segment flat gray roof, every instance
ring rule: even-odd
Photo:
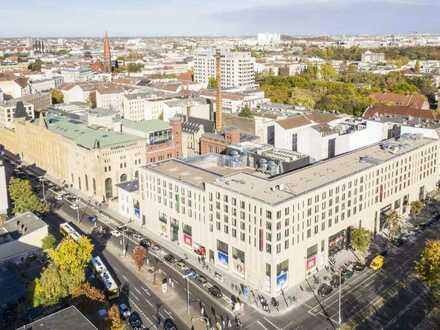
[[[245,167],[235,168],[220,166],[214,161],[204,161],[189,163],[176,160],[170,160],[150,165],[146,167],[163,175],[186,183],[201,188],[206,184],[211,184],[272,205],[277,204],[362,171],[380,164],[431,143],[437,140],[411,135],[404,135],[398,140],[390,140],[375,144],[319,163],[272,178],[266,176],[252,168]],[[393,148],[383,148],[382,144],[389,144]],[[281,190],[273,188],[277,186],[283,186]]]

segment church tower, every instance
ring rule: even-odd
[[[106,31],[104,38],[104,72],[109,73],[111,73],[112,69],[111,52],[110,47],[110,43],[107,32]]]

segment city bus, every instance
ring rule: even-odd
[[[119,297],[119,288],[117,284],[104,264],[99,256],[94,256],[91,261],[92,268],[95,274],[99,279],[105,288],[105,292],[109,300],[110,299],[114,299]]]
[[[60,230],[61,234],[65,237],[69,237],[73,239],[74,241],[78,243],[80,239],[81,235],[68,223],[64,223],[60,224]]]

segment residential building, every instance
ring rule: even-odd
[[[28,256],[41,254],[42,241],[48,234],[48,225],[34,214],[30,212],[26,212],[8,220],[0,226],[0,263],[9,262],[19,263],[24,261]]]
[[[200,140],[204,133],[215,133],[215,122],[210,120],[198,118],[199,117],[190,117],[184,116],[184,120],[182,126],[182,157],[189,157],[201,154]]]
[[[368,50],[369,51],[364,52],[362,55],[361,61],[367,63],[374,63],[376,64],[381,63],[385,63],[385,54],[383,53],[378,53],[372,52]]]
[[[222,51],[220,59],[221,63],[221,76],[222,74],[221,84],[222,88],[253,88],[256,86],[255,79],[255,72],[254,68],[255,64],[255,58],[250,55],[252,54],[245,52],[240,52]],[[211,78],[215,79],[216,75],[216,52],[210,49],[209,51],[197,53],[194,58],[194,81],[208,86],[209,80]]]
[[[398,105],[389,105],[377,104],[368,108],[363,114],[363,118],[370,119],[376,117],[384,117],[386,116],[396,118],[406,118],[411,121],[415,119],[421,122],[436,122],[440,121],[440,117],[436,111],[424,110],[418,108],[414,108],[406,106]]]
[[[21,117],[27,117],[31,119],[35,118],[34,108],[33,104],[21,101],[17,101],[16,99],[11,99],[11,100],[0,104],[0,127],[8,127],[8,128],[12,127],[14,122],[16,118]]]
[[[62,76],[65,83],[85,82],[86,81],[92,80],[92,78],[94,74],[92,70],[88,67],[72,67],[74,68],[63,67],[60,71],[61,76]]]
[[[239,112],[242,109],[247,106],[251,109],[254,109],[265,103],[269,101],[265,96],[264,91],[256,89],[250,90],[232,90],[222,91],[222,104],[224,112],[235,113]],[[210,100],[211,104],[215,104],[216,100],[216,90],[202,90],[200,93],[200,97]]]
[[[242,163],[226,165],[217,157],[208,157],[192,162],[170,160],[146,166],[140,170],[139,182],[142,223],[150,230],[174,243],[188,254],[196,253],[208,264],[230,274],[246,286],[263,291],[272,296],[278,295],[281,289],[287,289],[300,283],[320,269],[328,265],[329,258],[342,249],[349,246],[352,228],[364,227],[374,234],[388,230],[387,216],[393,209],[399,214],[408,214],[411,202],[425,197],[426,193],[434,189],[438,180],[439,140],[412,134],[404,134],[398,138],[371,145],[301,169],[276,176],[268,176]]]
[[[141,225],[141,220],[139,198],[140,200],[139,191],[139,184],[138,179],[130,181],[124,182],[117,185],[118,189],[118,212],[125,218],[129,219],[133,221],[139,225]]]
[[[2,72],[0,75],[0,88],[7,97],[12,98],[18,98],[30,94],[30,89],[28,84],[28,80],[26,78],[20,77],[15,76],[12,72]]]
[[[281,43],[281,35],[278,33],[258,33],[257,36],[257,44],[260,45],[264,46],[267,45],[277,45]]]
[[[116,85],[110,84],[112,85],[107,85],[99,86],[96,90],[96,107],[106,109],[111,109],[117,111],[118,113],[122,113],[122,104],[123,106],[122,95],[125,90],[123,87]]]

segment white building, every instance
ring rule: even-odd
[[[60,71],[65,83],[83,82],[86,81],[92,80],[93,75],[94,75],[90,68],[80,67],[76,67],[78,68],[62,68]]]
[[[255,59],[249,52],[238,52],[222,51],[221,55],[221,60],[222,88],[253,88],[256,86],[255,79]],[[194,81],[208,86],[209,78],[216,78],[216,59],[214,50],[210,50],[205,52],[201,52],[195,55],[194,62]]]
[[[258,33],[257,36],[257,44],[262,46],[269,45],[277,45],[281,43],[281,35],[278,33]]]
[[[120,113],[122,112],[123,104],[123,98],[124,88],[114,85],[110,86],[106,86],[98,87],[96,91],[96,105],[98,108],[109,109],[114,110]]]
[[[376,63],[374,64],[381,63],[385,63],[385,54],[383,53],[377,53],[369,51],[367,51],[362,54],[362,58],[361,61],[365,63]]]
[[[5,167],[2,160],[0,158],[0,216],[2,215],[6,215],[9,207],[8,194],[7,187],[6,172]]]
[[[13,99],[11,100],[0,104],[0,126],[9,128],[13,127],[14,120],[18,117],[27,117],[33,119],[35,118],[34,105],[30,103],[19,101]]]
[[[141,216],[147,228],[173,243],[188,254],[198,254],[217,271],[228,273],[244,285],[264,291],[273,296],[280,294],[280,290],[297,285],[327,265],[329,258],[350,244],[351,230],[361,226],[374,233],[382,232],[388,225],[386,215],[393,209],[399,214],[408,214],[411,202],[425,197],[427,192],[435,189],[438,179],[439,141],[418,135],[407,135],[364,148],[279,176],[269,177],[258,171],[243,165],[225,167],[216,159],[187,163],[176,160],[170,160],[143,167],[140,171]]]
[[[138,180],[134,180],[121,183],[117,185],[118,189],[118,212],[124,217],[133,221],[139,225],[141,225],[141,221],[139,199],[139,185]]]

